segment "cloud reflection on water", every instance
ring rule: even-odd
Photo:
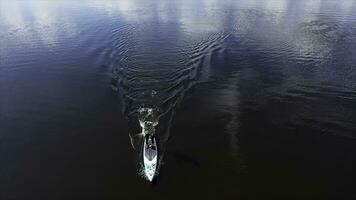
[[[61,9],[59,5],[55,3],[47,1],[0,1],[0,7],[1,11],[0,13],[3,30],[5,36],[9,37],[9,33],[16,42],[21,42],[28,45],[32,42],[40,40],[44,44],[50,47],[58,43],[63,36],[72,37],[76,35],[76,22],[72,19],[70,15],[67,15],[65,10]]]
[[[153,77],[150,81],[158,83],[163,75],[156,72],[163,68],[176,67],[178,52],[191,56],[192,61],[197,63],[202,62],[202,76],[192,75],[192,79],[183,77],[176,78],[191,83],[207,81],[213,74],[214,66],[211,62],[211,54],[215,54],[232,52],[236,57],[243,56],[246,46],[263,63],[277,63],[281,69],[276,73],[275,69],[263,70],[263,66],[255,66],[251,58],[246,59],[251,65],[245,74],[255,78],[268,77],[273,72],[279,75],[279,84],[269,90],[273,92],[278,91],[282,93],[289,90],[296,90],[309,84],[313,75],[312,81],[322,84],[336,78],[338,74],[351,85],[355,83],[351,74],[355,71],[351,68],[350,73],[340,70],[332,69],[328,64],[338,46],[340,39],[350,39],[350,25],[343,21],[355,10],[355,2],[350,0],[340,1],[336,4],[331,1],[315,0],[309,1],[271,0],[229,1],[222,3],[218,0],[200,1],[157,1],[121,0],[119,1],[85,1],[78,3],[70,3],[62,8],[55,3],[47,1],[26,2],[22,1],[0,1],[0,25],[6,29],[0,30],[5,38],[18,43],[22,42],[30,46],[40,41],[48,47],[52,47],[69,37],[79,40],[87,36],[84,28],[80,35],[77,31],[80,21],[73,19],[66,9],[72,9],[81,14],[78,10],[82,7],[94,9],[103,22],[110,21],[109,26],[97,24],[90,30],[99,29],[105,27],[104,32],[119,42],[130,42],[125,48],[135,51],[130,64],[137,66],[143,63],[150,67],[158,67],[143,76],[134,76],[142,73],[143,70],[133,74],[131,78],[136,80],[143,79],[149,75]],[[239,75],[228,78],[230,86],[226,86],[229,91],[235,91],[218,97],[218,101],[224,103],[227,109],[234,108],[233,116],[226,128],[230,135],[238,131],[238,118],[240,95],[235,85],[239,85]],[[212,41],[212,44],[203,44],[225,35],[231,34],[234,40],[229,44],[223,40]],[[230,141],[232,151],[238,151],[237,141],[232,136]],[[170,94],[177,94],[180,99],[190,86]],[[0,48],[0,56],[11,52],[4,46]],[[343,57],[349,60],[350,67],[353,59],[350,55]],[[329,13],[338,13],[330,17],[324,17]],[[152,94],[161,92],[153,90],[146,94]],[[131,31],[127,31],[126,26],[134,27]],[[115,52],[115,46],[106,48]],[[190,47],[199,49],[195,52],[191,51]],[[297,63],[289,67],[283,67],[291,63]],[[350,19],[348,23],[354,23],[355,19]],[[235,73],[235,68],[229,69]],[[280,59],[286,63],[279,63]],[[126,29],[120,33],[121,28]],[[176,77],[173,72],[171,77]],[[145,90],[149,88],[140,87]],[[114,57],[118,54],[113,53]],[[146,86],[150,84],[141,84]]]

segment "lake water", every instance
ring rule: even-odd
[[[356,143],[356,1],[349,0],[145,0],[96,1],[82,0],[23,1],[0,0],[0,199],[77,199],[81,198],[108,199],[189,199],[193,198],[224,199],[355,199],[354,182]],[[160,150],[159,174],[153,184],[143,179],[140,159],[141,131],[140,123],[154,122]]]

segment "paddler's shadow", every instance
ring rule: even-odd
[[[171,153],[168,159],[173,159],[173,161],[180,165],[188,164],[200,168],[201,165],[200,164],[198,160],[187,154],[182,152],[174,152],[172,153]]]

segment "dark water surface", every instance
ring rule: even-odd
[[[356,138],[356,1],[348,0],[181,0],[59,1],[24,1],[0,0],[0,199],[139,199],[201,199],[354,199]],[[141,177],[137,161],[137,146],[140,142],[140,122],[154,122],[162,151],[158,180],[152,185]]]

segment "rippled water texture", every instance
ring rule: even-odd
[[[86,0],[44,1],[36,0],[24,1],[0,0],[0,199],[77,199],[81,197],[95,197],[99,199],[135,199],[139,198],[172,199],[192,198],[237,199],[351,199],[356,198],[353,185],[356,143],[356,1],[350,0],[180,0],[146,0],[92,1]],[[159,152],[159,165],[155,184],[149,184],[144,178],[142,159],[143,132],[152,132],[156,136]]]

